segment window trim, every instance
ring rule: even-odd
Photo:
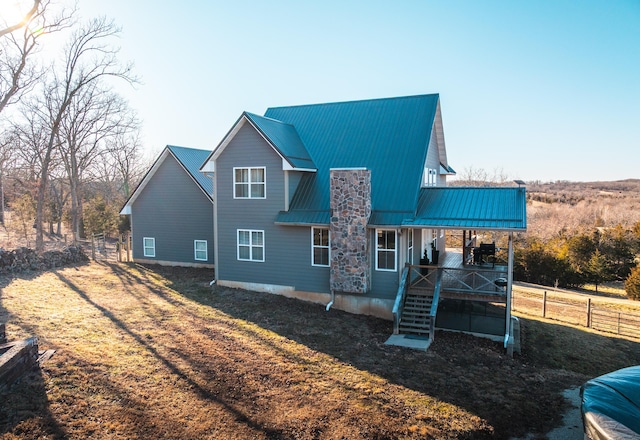
[[[414,236],[413,229],[408,227],[407,232],[407,262],[409,262],[409,264],[413,265],[414,261]]]
[[[311,227],[311,265],[315,267],[330,267],[331,257],[331,239],[329,229],[328,227]],[[314,241],[315,235],[315,230],[322,230],[327,232],[328,246],[316,245]],[[327,256],[328,254],[327,264],[315,264],[315,248],[320,249],[327,249]]]
[[[397,272],[398,242],[398,231],[394,229],[379,229],[375,228],[375,241],[376,245],[375,252],[375,263],[376,271],[393,272]],[[394,245],[394,249],[380,248],[378,246],[378,232],[393,232],[395,236]],[[392,252],[394,256],[393,262],[394,264],[393,269],[379,267],[379,253],[382,252]]]
[[[246,200],[247,199],[266,199],[266,166],[260,166],[258,167],[233,167],[233,198],[236,199]],[[259,170],[257,169],[263,170],[263,175],[264,181],[260,182],[251,182],[251,170]],[[253,184],[262,184],[263,188],[263,197],[252,197],[251,188]],[[247,182],[236,182],[236,170],[247,170],[248,180]],[[236,189],[238,185],[248,185],[247,197],[238,197]]]
[[[207,240],[196,240],[198,239],[194,240],[194,260],[197,261],[208,261],[208,244]],[[202,252],[203,250],[197,248],[197,245],[201,243],[204,243],[204,255],[205,254],[204,258],[198,258],[198,251]]]
[[[143,237],[143,256],[145,257],[154,258],[156,257],[156,253],[155,238],[153,237]],[[152,246],[147,246],[147,240],[151,240],[152,242]],[[150,253],[148,253],[148,249],[150,249],[153,251]]]
[[[424,172],[424,179],[423,186],[426,187],[432,187],[437,186],[437,182],[438,174],[437,169],[432,168],[428,167],[425,167]]]
[[[237,229],[236,232],[237,261],[260,262],[265,262],[265,234],[264,230],[246,229]],[[241,258],[240,255],[240,232],[249,232],[249,245],[243,244],[241,245],[245,247],[249,246],[249,258]],[[255,232],[262,234],[262,245],[255,245],[252,243],[253,239],[253,233],[257,233]],[[253,248],[262,248],[262,259],[253,259]]]

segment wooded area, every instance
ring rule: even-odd
[[[119,49],[115,44],[120,30],[114,22],[102,17],[83,22],[79,21],[77,10],[63,8],[48,0],[35,0],[31,10],[20,23],[0,23],[0,223],[5,224],[5,207],[12,209],[13,227],[26,236],[35,228],[35,248],[42,252],[44,232],[60,235],[63,221],[75,240],[84,237],[86,226],[90,232],[117,229],[120,220],[118,213],[120,207],[147,167],[138,140],[139,121],[125,99],[113,90],[114,80],[134,84],[139,80],[134,76],[132,64],[119,60]],[[54,59],[49,60],[44,55],[45,49],[54,43],[53,35],[66,38],[66,43]]]

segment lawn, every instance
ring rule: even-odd
[[[135,439],[318,439],[507,438],[531,432],[544,433],[559,423],[565,405],[561,391],[612,369],[640,363],[640,344],[542,320],[523,319],[523,354],[512,359],[505,356],[500,344],[460,334],[438,332],[430,351],[422,352],[383,345],[392,331],[392,323],[372,317],[352,315],[317,305],[273,295],[209,286],[211,271],[96,262],[82,266],[0,280],[0,320],[6,321],[9,340],[38,335],[41,349],[56,349],[55,356],[0,395],[0,439],[68,438]]]

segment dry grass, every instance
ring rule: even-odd
[[[57,349],[53,359],[0,395],[0,438],[102,438],[331,439],[508,438],[530,432],[545,432],[558,423],[565,405],[560,391],[606,371],[640,362],[640,344],[542,321],[523,319],[524,356],[508,359],[498,344],[464,335],[439,332],[427,353],[383,345],[393,328],[390,322],[363,316],[356,316],[273,295],[209,287],[210,271],[99,263],[84,265],[0,282],[0,320],[6,320],[10,340],[37,334],[42,349]],[[596,361],[604,354],[607,362]]]

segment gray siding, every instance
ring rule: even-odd
[[[131,217],[133,240],[133,259],[147,259],[179,263],[200,264],[214,264],[213,219],[213,205],[187,173],[172,156],[168,156],[163,162],[133,204]],[[207,240],[208,261],[194,260],[194,240]],[[155,258],[143,257],[143,237],[155,237],[156,253]]]
[[[370,295],[379,298],[395,298],[399,284],[399,280],[406,256],[401,253],[400,245],[397,252],[396,271],[382,271],[376,270],[376,244],[377,242],[376,229],[369,229],[369,240],[371,264],[371,288]],[[396,240],[404,239],[404,237],[397,237]]]
[[[230,143],[216,160],[216,200],[218,233],[218,253],[217,278],[223,280],[276,285],[291,286],[300,291],[329,292],[329,268],[311,266],[311,228],[275,225],[274,220],[277,213],[285,208],[284,173],[282,166],[282,160],[255,130],[247,124],[241,128]],[[233,199],[233,167],[266,167],[266,199]],[[265,262],[241,261],[237,260],[237,229],[265,230]]]
[[[297,290],[313,292],[329,292],[329,268],[311,266],[311,229],[307,227],[279,226],[274,224],[275,215],[285,207],[284,176],[281,158],[251,126],[244,125],[216,161],[216,201],[218,220],[218,263],[216,267],[216,278],[223,280],[286,286],[293,286]],[[233,167],[266,167],[266,199],[233,199]],[[263,230],[265,234],[265,262],[241,261],[237,259],[237,229]]]

